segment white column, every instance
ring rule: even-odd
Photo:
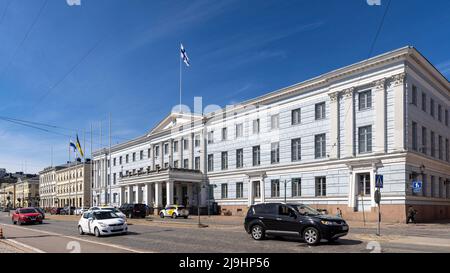
[[[172,180],[170,180],[166,182],[166,205],[170,205],[173,204],[174,198],[173,192],[174,186],[174,181]]]
[[[260,183],[261,198],[261,202],[264,203],[265,201],[265,179],[263,178],[261,178]]]
[[[346,127],[344,133],[345,137],[345,141],[344,146],[345,144],[346,157],[353,157],[354,153],[354,113],[353,98],[354,88],[350,88],[343,91],[344,97],[344,108],[345,118],[344,122]]]
[[[339,92],[334,92],[330,94],[329,93],[330,101],[330,138],[331,142],[330,159],[335,159],[339,158]]]
[[[163,169],[164,167],[164,144],[162,141],[160,144],[160,168]]]
[[[152,166],[152,170],[155,170],[155,164],[156,166],[155,159],[155,146],[157,145],[152,145],[151,150]]]
[[[162,184],[160,182],[156,182],[155,185],[155,206],[158,207],[162,207]]]
[[[127,198],[126,202],[129,203],[133,203],[132,196],[133,187],[131,186],[126,187],[128,188]]]
[[[248,185],[248,206],[251,207],[249,206],[253,205],[253,181],[249,180]]]
[[[394,96],[394,146],[394,150],[398,150],[403,151],[405,148],[405,94],[404,85],[405,73],[401,73],[393,77],[393,81],[392,85]]]
[[[195,162],[194,157],[194,133],[191,133],[190,137],[189,146],[189,153],[190,157],[189,162],[189,169],[194,169]]]
[[[382,79],[375,82],[374,92],[375,94],[375,101],[374,105],[375,121],[374,144],[373,151],[377,153],[385,153],[386,151],[385,146],[386,148],[386,96],[385,85],[386,79]]]
[[[173,146],[174,141],[175,140],[171,139],[169,141],[169,166],[172,167],[173,167],[173,160],[174,162],[173,153],[173,148],[174,144]]]
[[[351,170],[350,168],[348,173],[349,177],[348,176],[349,183],[349,190],[348,203],[348,207],[353,208],[355,208],[356,204],[356,186],[354,180],[354,176],[352,168]]]

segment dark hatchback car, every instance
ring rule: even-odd
[[[349,227],[345,221],[341,218],[321,214],[316,210],[306,205],[300,204],[265,203],[251,206],[248,211],[244,225],[246,231],[256,240],[261,240],[265,238],[266,234],[278,236],[300,235],[308,245],[316,245],[320,243],[321,239],[325,239],[329,241],[334,241],[343,236],[348,235]]]
[[[63,210],[63,208],[59,208],[55,207],[51,209],[50,212],[51,215],[60,215],[62,210]]]
[[[131,204],[125,203],[118,209],[123,213],[129,218],[145,218],[147,214],[147,208],[145,204]]]

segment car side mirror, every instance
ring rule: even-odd
[[[295,219],[297,218],[297,216],[295,212],[290,212],[289,216]]]
[[[93,218],[92,217],[87,219],[90,221],[93,221]]]

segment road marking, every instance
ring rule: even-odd
[[[6,241],[7,241],[14,245],[17,245],[23,248],[26,248],[34,252],[39,253],[46,253],[46,252],[42,250],[31,246],[17,241],[12,239],[6,239]]]
[[[127,251],[137,253],[157,253],[153,251],[143,251],[137,250],[122,246],[119,245],[100,242],[92,241],[85,239],[84,239],[77,237],[65,235],[60,234],[52,232],[39,230],[28,228],[7,224],[2,224],[0,225],[7,226],[8,226],[30,231],[43,233],[46,234],[56,236],[67,238],[78,241],[80,241],[95,244],[104,246],[111,247]]]

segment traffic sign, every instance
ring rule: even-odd
[[[383,188],[383,175],[376,175],[375,180],[376,180],[375,183],[376,188]]]
[[[381,200],[381,193],[379,189],[378,188],[375,192],[375,200],[376,204],[380,204]]]
[[[413,181],[412,183],[413,191],[416,193],[421,192],[422,188],[422,186],[423,182],[421,181]]]

